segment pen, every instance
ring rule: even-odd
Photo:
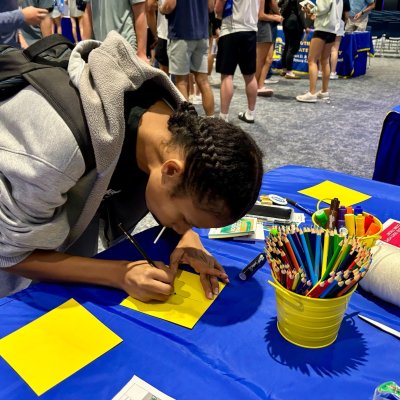
[[[286,201],[290,204],[306,213],[307,214],[311,216],[312,216],[314,212],[306,208],[293,200],[286,198]]]
[[[123,232],[126,237],[135,247],[147,262],[151,265],[156,268],[158,268],[155,263],[146,253],[134,237],[125,230],[121,222],[120,224],[119,222],[118,227],[122,232]]]
[[[394,336],[398,339],[400,339],[400,332],[383,324],[378,322],[374,320],[364,316],[360,314],[358,314],[358,317],[387,333],[388,333]]]
[[[266,260],[266,255],[265,253],[261,253],[255,257],[239,274],[239,278],[242,280],[246,280],[252,276],[255,272],[265,264]]]

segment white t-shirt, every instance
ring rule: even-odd
[[[165,15],[164,15],[159,12],[157,16],[157,36],[162,39],[167,40],[168,38],[168,20],[167,20]],[[163,0],[158,0],[158,4],[160,8],[163,4]]]
[[[233,0],[233,11],[232,15],[227,17],[223,18],[221,27],[221,31],[220,36],[238,32],[253,31],[257,31],[257,27],[259,7],[259,0]]]

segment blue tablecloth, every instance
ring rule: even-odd
[[[374,54],[371,32],[355,32],[350,34],[346,34],[342,39],[339,50],[337,69],[338,75],[344,77],[357,77],[366,73],[367,61],[368,54]],[[294,58],[293,70],[300,74],[308,74],[308,53],[310,42],[314,33],[312,31],[304,35],[299,51]],[[278,37],[275,45],[274,60],[271,68],[281,69],[281,56],[284,46],[284,34],[282,29],[278,29]]]
[[[373,179],[397,185],[400,185],[400,105],[396,106],[387,115],[383,124],[381,135],[376,157]]]
[[[42,395],[40,399],[111,399],[134,374],[178,400],[230,399],[245,400],[267,399],[296,400],[303,398],[314,400],[360,400],[371,399],[376,385],[389,380],[400,380],[399,340],[365,323],[355,316],[360,312],[400,330],[400,310],[359,290],[352,297],[335,344],[323,349],[309,350],[294,346],[283,339],[277,331],[274,290],[266,282],[272,276],[266,266],[247,282],[240,281],[236,274],[264,248],[262,243],[244,243],[207,239],[207,230],[199,230],[206,246],[224,266],[231,278],[231,282],[192,330],[121,307],[118,303],[126,296],[122,291],[85,285],[37,284],[13,296],[0,300],[0,337],[7,335],[73,297],[124,340],[121,344]],[[290,197],[309,208],[315,208],[316,200],[298,193],[298,191],[327,179],[373,196],[360,204],[383,220],[390,217],[400,219],[400,187],[328,171],[296,166],[287,166],[265,173],[261,192]],[[30,400],[38,398],[4,360],[0,358],[0,399]],[[157,227],[137,235],[138,240],[153,258],[167,261],[169,253],[177,237],[167,230],[155,246],[152,242],[159,231]],[[134,259],[139,258],[131,243],[124,241],[99,256],[103,258]]]

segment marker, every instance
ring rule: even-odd
[[[127,238],[135,247],[138,251],[148,263],[149,264],[156,268],[158,268],[155,263],[146,253],[134,237],[127,232],[124,228],[121,222],[120,224],[119,222],[118,227],[124,234]]]
[[[307,214],[311,216],[312,216],[314,212],[301,205],[293,200],[286,198],[286,201],[290,204],[306,213]]]
[[[266,261],[266,255],[265,253],[261,253],[255,257],[239,274],[239,278],[244,281],[254,275],[254,273],[264,265]]]

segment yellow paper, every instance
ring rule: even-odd
[[[330,204],[330,200],[336,197],[340,200],[340,205],[349,206],[359,203],[366,200],[370,198],[371,196],[336,183],[327,180],[321,183],[316,185],[299,191],[299,193],[305,194],[318,200],[324,200],[328,204]]]
[[[90,363],[121,342],[122,340],[82,306],[72,298],[58,307],[5,337],[0,340],[0,354],[31,388],[39,396],[74,373]]]
[[[206,298],[198,275],[181,270],[179,270],[174,284],[175,292],[166,302],[156,302],[144,303],[131,297],[127,298],[121,302],[121,305],[149,315],[175,323],[191,329],[197,322],[215,299],[210,300]],[[220,293],[225,286],[223,283],[219,283]]]

